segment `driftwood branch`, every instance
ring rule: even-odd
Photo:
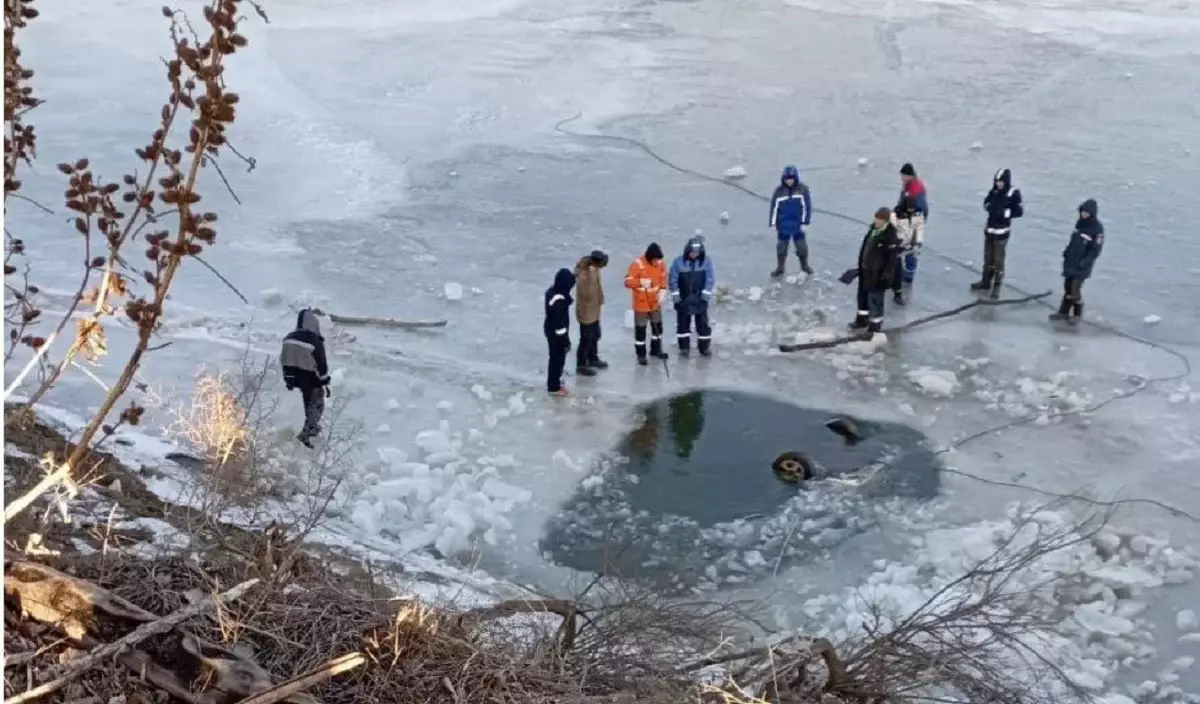
[[[424,328],[438,328],[447,326],[447,320],[425,321],[407,321],[390,318],[343,316],[330,313],[329,317],[334,323],[357,325],[375,325],[407,329]]]
[[[334,659],[304,674],[281,683],[270,689],[256,694],[240,701],[239,704],[275,704],[302,692],[323,681],[363,665],[366,661],[365,655],[357,652],[353,652]]]
[[[1001,299],[997,300],[981,299],[960,306],[953,309],[929,315],[909,322],[903,325],[882,330],[886,334],[902,334],[922,325],[938,320],[954,316],[976,307],[1011,305],[1021,304],[1045,298],[1051,295],[1051,290],[1019,298]],[[827,340],[795,344],[780,344],[779,349],[783,352],[793,352],[816,349],[827,349],[855,342],[871,340],[871,333],[863,332]]]
[[[211,599],[206,599],[180,609],[162,618],[146,623],[114,642],[100,646],[87,655],[64,666],[51,670],[49,674],[53,679],[28,691],[5,700],[3,704],[20,704],[56,691],[79,675],[152,636],[167,632],[182,622],[206,611],[219,603],[225,603],[238,599],[259,582],[257,578],[246,581]]]

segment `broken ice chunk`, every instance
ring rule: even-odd
[[[737,165],[725,170],[723,175],[726,179],[733,180],[737,180],[747,177],[747,170],[742,165]]]
[[[463,297],[463,287],[461,284],[454,282],[447,282],[444,286],[444,294],[447,300],[454,301],[460,301]]]

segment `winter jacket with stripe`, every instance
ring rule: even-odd
[[[545,291],[544,298],[544,333],[549,341],[569,346],[570,308],[573,301],[570,292],[575,284],[575,276],[570,270],[563,268],[556,273],[553,285]]]
[[[1091,276],[1094,264],[1102,251],[1104,240],[1104,227],[1097,217],[1097,204],[1095,200],[1089,199],[1080,205],[1079,211],[1089,213],[1089,218],[1079,218],[1063,253],[1063,277],[1085,280]]]
[[[634,312],[638,314],[650,313],[661,309],[660,293],[667,289],[667,273],[661,259],[650,262],[643,256],[636,259],[629,266],[624,282],[625,287],[632,291],[632,303]]]
[[[983,205],[988,215],[985,230],[986,235],[1002,239],[1007,238],[1011,233],[1013,219],[1022,217],[1024,213],[1021,191],[1011,185],[1011,172],[1007,169],[1002,169],[996,172],[994,180],[1003,183],[1002,187],[993,186],[985,198]]]
[[[669,273],[669,287],[676,304],[676,311],[692,314],[706,310],[715,288],[715,269],[712,259],[707,256],[703,243],[693,237],[688,243],[683,253],[673,261]],[[694,248],[699,251],[695,259],[687,259],[687,253]]]
[[[781,183],[775,190],[771,200],[769,225],[776,228],[779,240],[804,239],[805,235],[804,228],[810,224],[812,212],[812,200],[810,191],[806,184],[799,182],[791,188]]]
[[[328,385],[330,378],[328,370],[325,346],[316,314],[310,309],[306,308],[299,312],[295,330],[287,334],[283,340],[280,358],[284,381],[287,388],[313,388]]]

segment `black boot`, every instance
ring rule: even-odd
[[[1083,311],[1083,304],[1080,300],[1073,303],[1073,309],[1072,313],[1068,319],[1068,324],[1077,325],[1080,323]]]
[[[882,332],[882,321],[877,321],[875,322],[870,322],[867,328],[867,332],[868,336],[872,336],[876,333]]]
[[[578,366],[577,364],[576,371],[577,376],[590,377],[596,376],[597,372],[593,369],[589,367],[585,366]]]
[[[848,326],[851,331],[861,331],[868,327],[868,317],[864,315],[857,315],[853,322]]]
[[[591,358],[588,364],[588,366],[594,369],[601,370],[608,369],[610,365],[605,361],[596,356]]]
[[[650,346],[650,355],[655,358],[664,360],[669,359],[669,355],[662,350],[662,338],[663,328],[661,323],[658,324],[653,324],[651,329],[652,335]]]
[[[809,265],[807,256],[802,256],[798,257],[802,271],[806,274],[810,276],[815,272]]]
[[[639,350],[637,357],[637,361],[639,365],[644,366],[648,365],[648,359],[644,351]]]
[[[1072,301],[1068,297],[1064,296],[1057,311],[1049,315],[1049,319],[1054,322],[1065,321],[1071,313],[1072,309]]]
[[[982,275],[981,280],[970,285],[970,290],[974,292],[987,291],[991,289],[992,285],[992,272],[985,269]]]
[[[1002,288],[1002,276],[996,276],[989,291],[989,300],[999,300]]]
[[[697,346],[699,352],[701,356],[707,357],[711,356],[711,340],[699,340]]]
[[[777,267],[771,272],[770,276],[776,278],[783,276],[785,272],[786,257],[786,253],[784,254],[777,254]]]

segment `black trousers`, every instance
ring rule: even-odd
[[[304,386],[299,388],[303,400],[305,416],[305,421],[299,437],[313,438],[320,433],[319,425],[325,409],[325,388],[320,386]]]
[[[576,352],[576,361],[577,367],[588,367],[599,360],[598,349],[598,343],[601,338],[601,330],[600,321],[579,325],[580,330],[578,346]]]
[[[707,351],[711,344],[712,334],[706,305],[695,309],[682,305],[676,308],[677,318],[677,342],[680,350],[688,350],[690,346],[692,327],[694,320],[698,348],[702,353]]]
[[[568,351],[568,344],[566,336],[553,336],[547,335],[548,351],[547,390],[552,393],[562,389],[562,376]]]
[[[1070,277],[1064,277],[1064,297],[1074,303],[1082,303],[1082,289],[1085,279]]]

